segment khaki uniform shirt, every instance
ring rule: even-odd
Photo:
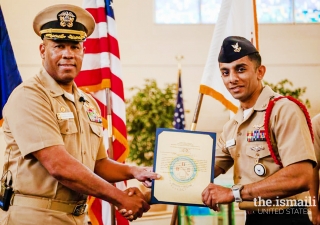
[[[320,162],[320,114],[319,114],[312,118],[312,123],[314,135],[314,147],[315,153],[318,163]],[[320,175],[319,178],[320,180]],[[318,191],[319,193],[319,190]]]
[[[320,162],[320,113],[313,118],[312,119],[312,123],[314,134],[314,146],[316,157],[318,162]]]
[[[280,166],[276,164],[270,154],[267,143],[263,137],[263,132],[266,128],[264,126],[264,120],[266,109],[271,98],[280,96],[269,88],[271,87],[265,86],[252,110],[247,117],[243,120],[243,110],[239,109],[237,113],[232,119],[227,122],[217,143],[216,160],[215,164],[226,171],[234,165],[234,183],[243,185],[260,181],[280,170]],[[274,104],[270,119],[270,135],[274,152],[281,161],[284,167],[294,163],[306,160],[312,160],[316,165],[316,160],[312,141],[309,129],[304,114],[297,104],[287,99],[281,99]],[[254,167],[257,162],[262,163],[266,168],[266,174],[263,176],[258,176],[254,171]],[[252,137],[258,129],[260,132],[260,140],[253,140]],[[297,197],[299,199],[304,199],[305,195]]]
[[[100,114],[98,105],[92,97],[80,91],[75,84],[73,86],[74,102],[68,99],[66,93],[46,71],[42,68],[36,76],[24,82],[13,91],[3,111],[4,118],[3,129],[6,143],[4,171],[10,170],[12,174],[13,187],[16,194],[53,199],[64,202],[74,202],[85,201],[88,196],[76,192],[59,183],[56,179],[52,177],[42,165],[31,153],[47,147],[58,145],[64,145],[69,154],[83,164],[93,172],[96,160],[102,159],[107,157],[103,143],[102,136],[103,132]],[[0,224],[18,224],[22,225],[27,224],[52,224],[56,225],[63,224],[83,224],[85,219],[84,214],[78,217],[62,212],[50,210],[18,206],[10,206],[3,223]],[[79,99],[82,95],[86,102],[80,102]]]

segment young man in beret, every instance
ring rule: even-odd
[[[256,48],[245,38],[236,36],[226,37],[223,42],[218,60],[222,78],[225,86],[234,98],[239,100],[240,106],[236,115],[225,124],[217,145],[216,158],[214,170],[215,177],[224,173],[234,165],[234,185],[231,189],[210,183],[202,194],[203,203],[213,209],[218,210],[218,204],[237,202],[240,209],[246,210],[246,225],[267,224],[279,225],[294,224],[311,224],[308,215],[307,205],[309,198],[308,192],[313,169],[316,164],[316,160],[313,147],[311,135],[304,112],[296,103],[285,98],[276,101],[272,110],[269,107],[270,118],[267,123],[269,127],[265,127],[265,116],[270,99],[276,99],[280,95],[272,91],[270,87],[262,85],[262,80],[266,71],[265,66],[261,65],[261,58]],[[267,134],[271,141],[271,146],[267,145]],[[276,160],[279,160],[277,165]]]
[[[71,5],[54,5],[43,10],[35,17],[33,26],[35,31],[43,40],[39,47],[43,67],[34,77],[24,82],[13,91],[3,111],[4,119],[3,127],[6,144],[4,172],[6,182],[1,184],[14,191],[9,208],[0,219],[0,224],[5,225],[17,224],[21,225],[34,224],[48,225],[87,224],[85,213],[87,196],[91,195],[111,203],[124,213],[127,213],[128,220],[134,220],[148,210],[149,206],[141,192],[135,188],[125,191],[120,190],[109,183],[135,178],[149,186],[151,179],[157,179],[158,175],[143,168],[121,164],[109,159],[106,154],[102,136],[102,122],[98,104],[90,95],[83,92],[75,85],[74,80],[80,71],[85,50],[83,46],[83,40],[93,32],[95,24],[93,17],[85,10],[79,7]]]

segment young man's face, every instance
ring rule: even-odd
[[[40,53],[43,60],[43,65],[46,70],[49,74],[51,76],[59,83],[63,84],[67,84],[71,83],[81,70],[82,62],[84,54],[84,48],[82,42],[63,41],[56,41],[44,39],[43,43],[40,46]]]
[[[224,84],[233,97],[238,100],[242,103],[246,103],[251,101],[252,99],[257,100],[253,97],[258,97],[260,93],[262,86],[261,81],[263,78],[265,71],[265,67],[261,65],[257,68],[255,63],[250,60],[248,56],[246,56],[241,58],[230,63],[219,63],[219,66]]]

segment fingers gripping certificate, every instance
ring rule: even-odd
[[[184,205],[203,205],[201,196],[202,192],[210,182],[213,182],[214,174],[214,158],[216,137],[215,133],[159,128],[157,132],[154,160],[154,171],[163,177],[159,180],[153,180],[151,203],[158,203]]]

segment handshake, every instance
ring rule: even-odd
[[[124,201],[128,200],[128,201],[132,203],[131,209],[130,207],[128,211],[126,208],[119,209],[118,207],[115,207],[127,220],[132,221],[142,217],[143,213],[148,211],[150,209],[150,205],[149,205],[151,197],[151,192],[152,191],[148,190],[144,193],[142,193],[139,189],[135,187],[132,187],[127,189],[123,192],[130,198],[126,198]]]
[[[123,192],[125,196],[121,200],[119,205],[115,205],[116,210],[118,210],[124,217],[130,221],[136,220],[137,218],[141,218],[144,212],[147,212],[150,208],[151,192],[150,188],[152,183],[150,182],[154,179],[160,179],[160,175],[155,173],[151,171],[151,168],[146,168],[136,167],[134,168],[133,177],[139,181],[143,183],[144,186],[149,189],[143,194],[139,189],[135,187],[131,187],[127,189]]]

